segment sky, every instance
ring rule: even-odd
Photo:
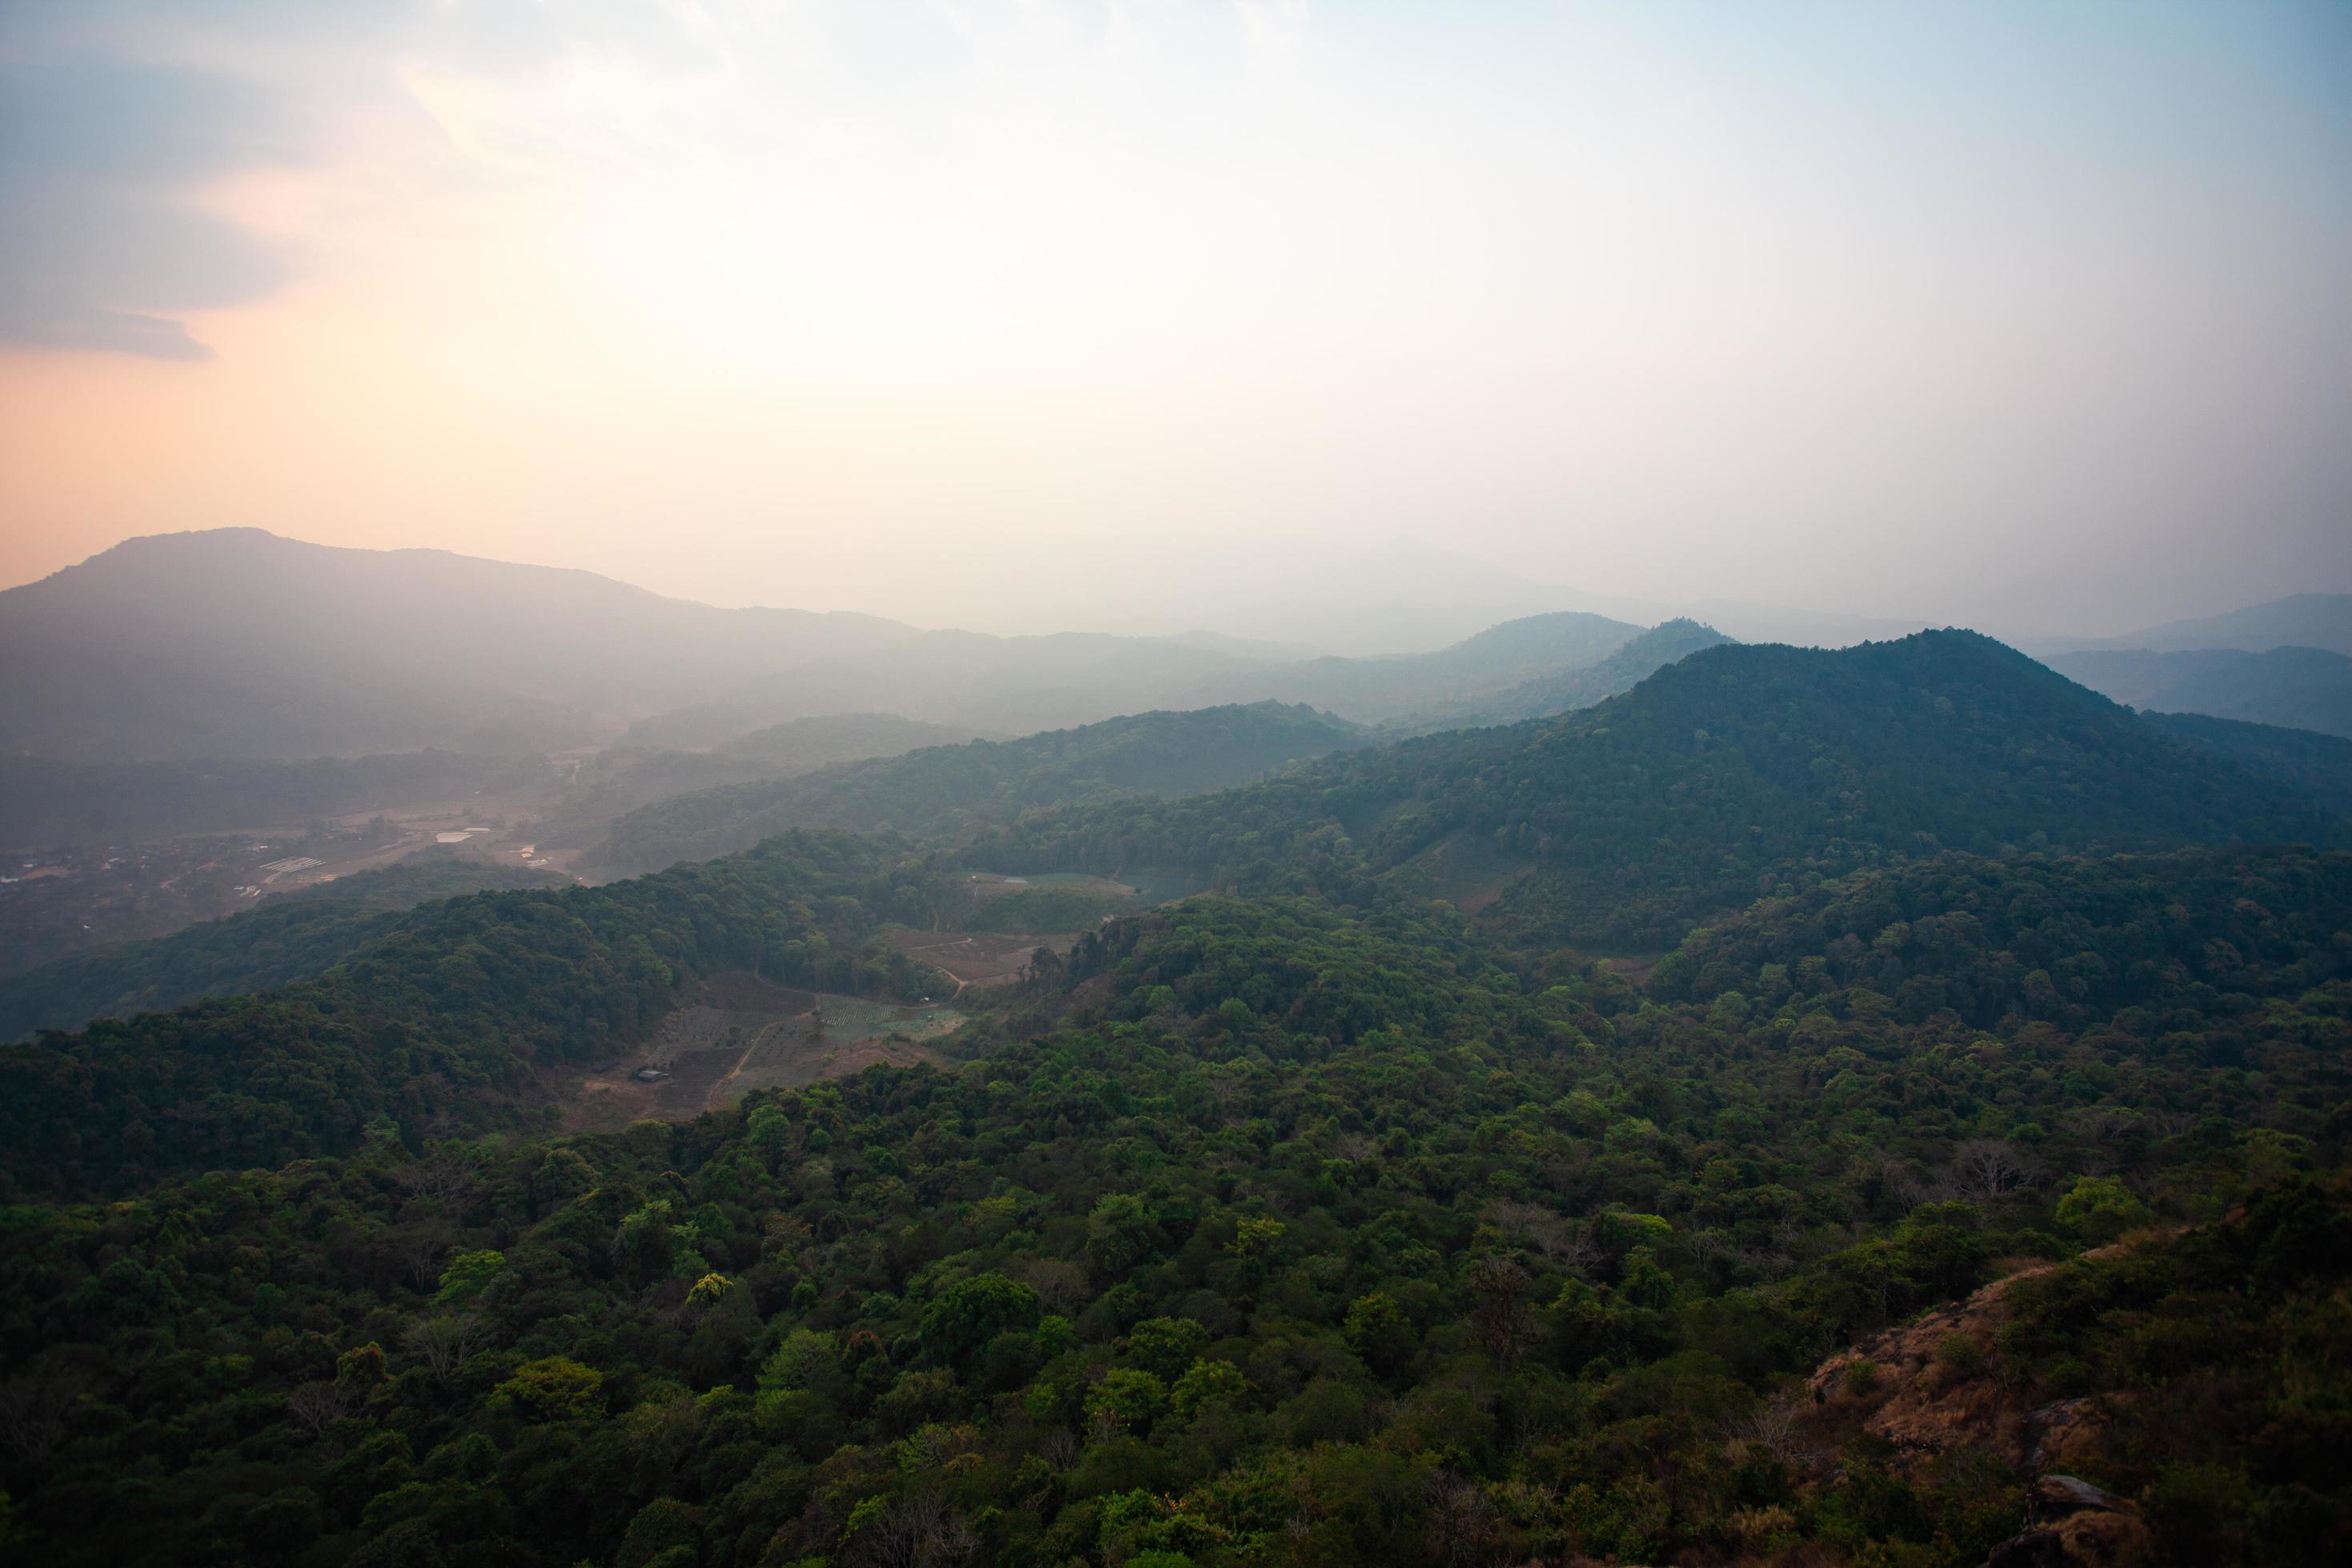
[[[2038,633],[2100,635],[2311,589],[2352,591],[2352,4],[1719,4],[1352,0],[0,0],[0,585],[32,580],[132,535],[245,523],[331,544],[415,546],[593,569],[686,598],[870,611],[999,631],[1214,621],[1215,596],[1347,591],[1332,552],[1440,545],[1540,584],[1669,605],[1724,597]]]

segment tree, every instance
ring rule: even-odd
[[[502,1275],[507,1265],[504,1254],[493,1249],[462,1251],[453,1257],[438,1277],[438,1287],[435,1299],[436,1305],[457,1309],[467,1307]]]
[[[1247,1397],[1252,1387],[1241,1370],[1229,1361],[1199,1359],[1173,1384],[1171,1399],[1178,1413],[1189,1417],[1212,1403],[1238,1401]]]
[[[1507,1370],[1533,1338],[1536,1324],[1524,1299],[1527,1281],[1524,1270],[1508,1258],[1489,1255],[1474,1265],[1468,1280],[1473,1300],[1469,1321],[1478,1342]]]
[[[639,1288],[669,1276],[676,1265],[678,1237],[671,1221],[671,1204],[665,1198],[649,1202],[625,1217],[616,1228],[612,1246],[614,1263],[622,1279]]]
[[[2152,1223],[2154,1215],[2149,1207],[2134,1194],[2120,1178],[2083,1176],[2058,1202],[2054,1215],[2060,1226],[2092,1241],[2109,1241],[2125,1231]]]
[[[990,1271],[948,1286],[924,1313],[919,1332],[925,1354],[962,1373],[968,1372],[992,1340],[1007,1331],[1034,1330],[1042,1318],[1038,1292],[999,1273]]]
[[[1129,1193],[1112,1193],[1097,1200],[1089,1216],[1086,1257],[1098,1272],[1107,1277],[1119,1276],[1152,1254],[1160,1240],[1141,1195]]]
[[[1951,1184],[1958,1195],[1975,1201],[1990,1202],[2002,1198],[2028,1184],[2039,1173],[2038,1163],[2008,1141],[1995,1138],[1973,1138],[1958,1145],[1950,1167]]]
[[[1170,1393],[1160,1378],[1135,1368],[1115,1368],[1107,1373],[1087,1394],[1085,1412],[1098,1426],[1142,1433],[1169,1407]]]
[[[583,1420],[603,1411],[603,1374],[566,1357],[555,1356],[525,1363],[495,1391],[494,1398],[531,1420],[550,1423]]]
[[[445,1313],[419,1321],[408,1329],[404,1343],[419,1357],[436,1382],[445,1382],[461,1368],[483,1338],[480,1322],[473,1313]]]
[[[1166,1381],[1173,1382],[1194,1363],[1210,1341],[1206,1330],[1194,1320],[1177,1318],[1153,1318],[1137,1323],[1128,1335],[1127,1358],[1131,1363]]]
[[[1393,1375],[1412,1361],[1416,1342],[1412,1324],[1393,1297],[1382,1291],[1358,1298],[1347,1313],[1342,1331],[1351,1350],[1375,1373],[1384,1377]]]

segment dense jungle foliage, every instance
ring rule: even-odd
[[[95,1019],[173,1007],[207,996],[237,994],[305,981],[415,921],[431,921],[437,916],[419,907],[473,891],[568,886],[569,879],[514,864],[427,854],[275,898],[258,908],[189,926],[168,935],[89,950],[0,980],[0,1040],[15,1040],[42,1029],[73,1030]]]
[[[951,793],[919,840],[798,831],[742,855],[598,889],[477,894],[419,909],[302,984],[0,1048],[0,1542],[47,1563],[830,1568],[952,1563],[1143,1568],[1643,1563],[1971,1567],[2020,1529],[2032,1477],[2000,1458],[1987,1410],[2065,1411],[2107,1435],[2079,1464],[2140,1511],[2151,1563],[2324,1563],[2352,1553],[2352,869],[2317,756],[2239,728],[2176,734],[1969,635],[1938,634],[1838,654],[1716,647],[1583,715],[1339,756],[1200,800],[1082,799],[974,832]],[[696,978],[742,968],[782,984],[909,996],[943,983],[878,940],[890,921],[934,929],[969,914],[971,869],[1204,868],[1215,891],[1100,924],[997,993],[963,992],[942,1064],[866,1070],[675,1124],[556,1136],[542,1071],[638,1040]],[[1999,1297],[1900,1389],[1842,1352],[1930,1309]],[[1870,1423],[1892,1402],[1948,1393],[1949,1444],[1906,1447]],[[1050,886],[979,901],[1072,901]]]
[[[479,894],[435,904],[313,980],[276,992],[208,1001],[176,1011],[101,1021],[81,1033],[0,1047],[0,1192],[126,1191],[167,1172],[260,1163],[354,1147],[380,1118],[408,1127],[456,1123],[526,1126],[535,1063],[593,1060],[643,1032],[689,980],[728,968],[749,968],[777,983],[912,996],[940,988],[935,971],[868,945],[883,919],[921,919],[936,876],[895,840],[792,836],[743,856],[602,888]]]
[[[2314,795],[2336,816],[2352,815],[2352,740],[2278,726],[2185,713],[2145,713],[2141,719],[2175,738],[2218,753],[2246,769]]]
[[[2018,1480],[1961,1463],[1907,1474],[1871,1444],[1815,1454],[1774,1413],[1825,1352],[2013,1268],[2150,1225],[2200,1226],[2181,1240],[2045,1276],[1998,1352],[2014,1377],[2061,1394],[2146,1388],[2166,1412],[2250,1397],[2189,1453],[2133,1425],[2106,1479],[2140,1482],[2172,1562],[2325,1563],[2352,1537],[2352,1479],[2342,1443],[2346,1202],[2306,1174],[2335,1168],[2352,1140],[2352,856],[2241,849],[2116,859],[1967,860],[1858,875],[1690,937],[1642,987],[1619,966],[1511,955],[1444,908],[1345,910],[1308,898],[1199,899],[1115,924],[1050,963],[964,1044],[969,1067],[873,1072],[614,1137],[437,1139],[383,1121],[350,1153],[163,1184],[128,1202],[12,1209],[0,1316],[10,1528],[50,1562],[711,1564],[948,1562],[1145,1564],[1730,1561],[1804,1548],[1822,1563],[1970,1563],[2017,1527]]]
[[[1238,891],[1315,889],[1360,901],[1372,878],[1482,903],[1481,921],[1514,944],[1577,945],[1618,952],[1670,946],[1692,925],[1827,878],[1913,856],[2257,840],[2344,842],[2344,820],[2329,801],[2301,784],[2241,763],[2218,739],[2194,745],[1978,634],[1946,631],[1841,650],[1720,646],[1696,652],[1608,703],[1559,719],[1446,734],[1339,756],[1234,792],[1176,801],[1088,800],[976,836],[971,855],[1000,870],[1085,869],[1111,875],[1127,866],[1185,866]],[[1447,856],[1467,858],[1483,874],[1456,888],[1441,868]]]

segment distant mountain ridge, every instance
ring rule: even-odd
[[[1479,706],[1475,718],[1481,722],[1508,722],[1555,715],[1591,706],[1628,690],[1660,669],[1692,654],[1735,640],[1701,623],[1685,618],[1668,621],[1626,642],[1600,661],[1585,668],[1528,679]]]
[[[563,748],[614,732],[627,720],[702,706],[731,712],[734,730],[835,712],[881,712],[999,733],[1029,733],[1168,707],[1317,697],[1346,717],[1373,720],[1528,679],[1539,665],[1594,661],[1642,628],[1572,611],[1472,637],[1453,648],[1402,659],[1300,660],[1301,650],[1195,633],[1153,638],[1083,633],[1011,637],[921,629],[870,616],[783,609],[728,610],[673,600],[583,572],[504,563],[427,550],[362,551],[307,544],[247,528],[134,539],[42,581],[0,593],[0,749],[70,761],[117,762],[192,757],[291,760],[432,748],[502,754]]]
[[[2148,847],[2237,840],[2340,842],[2347,829],[2340,812],[2279,766],[2240,763],[2226,732],[2196,745],[1980,634],[1946,630],[1832,652],[1772,645],[1724,645],[1699,651],[1592,709],[1500,729],[1449,732],[1313,763],[1277,780],[1184,801],[1080,804],[1004,827],[975,852],[1003,868],[1115,870],[1118,863],[1178,865],[1242,891],[1306,843],[1318,843],[1318,875],[1342,889],[1394,882],[1462,902],[1514,941],[1640,949],[1779,888],[1942,850]]]
[[[2157,848],[2239,841],[2346,843],[2340,742],[2212,720],[2184,725],[2141,717],[1980,635],[1947,630],[1839,651],[1724,644],[1696,651],[1598,705],[1561,716],[1363,749],[1363,731],[1322,713],[1273,705],[1146,716],[1016,742],[935,748],[705,798],[719,810],[673,828],[772,835],[750,851],[603,889],[494,895],[438,904],[386,935],[332,919],[302,937],[289,962],[331,964],[315,982],[252,1005],[215,1003],[34,1052],[8,1054],[13,1168],[46,1183],[79,1181],[90,1127],[124,1124],[124,1103],[138,1105],[164,1163],[247,1163],[338,1146],[404,1082],[430,1082],[436,1094],[517,1093],[534,1053],[577,1060],[666,1007],[679,975],[753,963],[785,983],[922,994],[932,982],[900,955],[868,945],[880,921],[937,919],[941,874],[961,865],[1009,871],[1165,869],[1221,892],[1320,896],[1350,921],[1376,910],[1464,916],[1522,950],[1658,952],[1718,917],[1864,870],[1945,856]],[[138,1005],[185,973],[179,954],[244,975],[245,952],[191,936],[58,981],[35,1005]],[[336,1066],[301,1078],[308,1121],[295,1125],[237,1086],[278,1079],[325,1050]],[[829,865],[850,876],[856,897],[807,898]],[[811,826],[898,827],[906,837],[824,836]],[[1703,966],[1686,979],[1703,995],[1727,986]],[[1215,786],[1244,769],[1265,775],[1235,788]]]
[[[1465,710],[1500,690],[1538,679],[1591,666],[1644,634],[1639,626],[1585,612],[1561,611],[1506,621],[1440,649],[1423,654],[1354,658],[1329,657],[1303,661],[1277,669],[1220,677],[1183,693],[1178,707],[1207,706],[1263,700],[1307,704],[1365,723]]]
[[[2215,615],[2165,623],[2124,635],[2102,638],[2059,637],[2028,640],[2023,647],[2039,657],[2102,649],[2177,652],[2224,648],[2261,653],[2281,647],[2315,647],[2352,657],[2352,594],[2315,593],[2297,595]]]
[[[787,610],[731,612],[671,600],[584,572],[505,563],[425,550],[371,552],[306,544],[247,528],[136,538],[40,582],[0,593],[0,746],[71,759],[116,761],[201,755],[292,758],[430,747],[506,752],[576,742],[597,710],[674,706],[749,674],[901,645],[921,634],[879,618]]]
[[[2320,647],[2281,646],[2258,653],[2230,647],[2164,652],[2144,649],[2084,651],[2051,657],[2047,661],[2057,671],[2128,705],[2155,711],[2193,713],[2352,736],[2352,658]]]

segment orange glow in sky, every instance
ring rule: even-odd
[[[2149,5],[2128,34],[2032,6],[1709,8],[1605,4],[1478,7],[1258,3],[625,4],[171,6],[103,1],[11,5],[0,19],[0,178],[19,216],[0,263],[0,584],[33,579],[133,534],[243,523],[334,544],[416,545],[601,570],[668,593],[1016,628],[1115,622],[1171,555],[1276,534],[1364,542],[1413,535],[1596,593],[1770,599],[2021,627],[2124,626],[2312,586],[2352,588],[2352,11],[2325,5]]]

